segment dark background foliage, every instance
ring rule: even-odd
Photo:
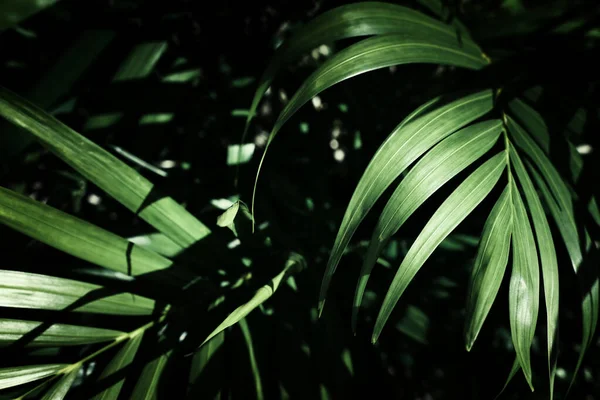
[[[189,353],[232,305],[249,294],[247,290],[229,290],[222,285],[252,273],[243,289],[254,288],[281,271],[284,254],[291,250],[304,255],[309,267],[295,276],[296,289],[284,284],[271,300],[248,317],[265,398],[280,398],[283,389],[292,398],[364,398],[371,397],[413,399],[493,398],[502,387],[514,358],[508,323],[506,284],[501,291],[474,349],[466,353],[462,337],[466,286],[482,225],[492,203],[485,203],[444,243],[408,289],[377,344],[370,345],[370,334],[381,300],[402,257],[436,204],[450,192],[442,190],[398,232],[372,276],[356,337],[351,333],[350,316],[354,284],[378,213],[374,210],[359,231],[334,280],[322,318],[315,318],[318,289],[328,254],[350,196],[370,158],[391,130],[418,105],[449,88],[465,86],[471,78],[468,72],[433,66],[403,66],[370,73],[331,88],[298,112],[274,143],[263,169],[256,205],[257,224],[269,223],[260,237],[233,250],[226,249],[234,235],[215,224],[221,211],[213,200],[237,196],[249,203],[258,157],[279,111],[307,75],[342,43],[328,43],[299,59],[274,82],[251,128],[249,141],[256,144],[254,157],[239,169],[239,186],[235,186],[236,166],[227,164],[228,149],[239,142],[256,83],[277,45],[311,17],[348,2],[340,0],[290,1],[263,0],[251,1],[126,1],[64,0],[0,35],[0,84],[41,105],[74,129],[111,151],[117,146],[169,173],[165,178],[138,166],[139,170],[213,229],[211,240],[177,259],[205,278],[191,293],[174,293],[153,283],[130,283],[0,225],[0,250],[4,256],[3,268],[45,273],[113,285],[140,293],[157,293],[181,307],[173,326],[184,323],[192,338],[174,346],[174,354],[161,384],[165,393],[178,398],[210,398],[217,394],[247,399],[254,391],[253,372],[240,328],[227,331],[224,344],[196,384],[188,385]],[[1,184],[125,237],[149,233],[150,227],[7,123],[1,121]],[[500,28],[511,30],[500,22],[521,17],[524,26],[546,6],[546,1],[450,2],[448,9],[483,36]],[[558,392],[564,391],[578,355],[580,304],[562,296]],[[115,81],[114,76],[138,45],[164,45],[164,50],[144,77]],[[559,98],[566,93],[592,107],[598,107],[595,92],[571,83],[579,76],[544,76],[545,58],[520,65],[548,79]],[[571,399],[599,398],[598,345],[591,347]],[[539,31],[520,36],[486,40],[509,48],[544,42]],[[542,383],[537,395],[530,394],[521,375],[508,388],[505,398],[546,398]],[[534,371],[545,371],[544,344],[534,343]],[[112,318],[102,323],[125,329],[139,327],[139,320]],[[577,291],[573,275],[564,268],[561,291]],[[209,303],[226,292],[225,308],[206,312]],[[75,388],[71,398],[87,398],[87,389]],[[559,119],[558,106],[548,104],[549,115]],[[596,136],[584,136],[578,140],[595,145]],[[242,256],[253,260],[249,271],[241,262]],[[166,113],[161,123],[146,116]],[[34,318],[34,313],[19,311],[19,318]],[[573,9],[587,10],[585,2],[576,2]],[[419,3],[400,2],[427,12]],[[567,63],[557,50],[555,63]],[[12,365],[14,359],[0,358],[2,364]],[[560,17],[563,3],[553,3]],[[2,315],[17,314],[7,308]],[[535,378],[545,383],[545,373]]]

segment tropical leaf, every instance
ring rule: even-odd
[[[441,105],[439,100],[430,102],[418,110],[421,113],[413,113],[392,132],[374,155],[356,188],[345,213],[333,246],[322,282],[319,303],[319,311],[323,307],[326,293],[332,277],[344,251],[357,228],[368,212],[391,183],[413,162],[444,138],[489,112],[493,106],[492,91],[487,90],[458,99],[447,104]]]
[[[356,326],[356,317],[369,277],[381,250],[386,244],[391,236],[395,234],[414,211],[444,184],[487,152],[497,140],[502,130],[502,123],[499,119],[476,124],[461,130],[448,137],[438,144],[417,163],[402,181],[389,200],[380,217],[372,236],[370,245],[362,267],[355,295],[352,323],[354,331]]]
[[[77,366],[79,367],[73,368],[68,372],[65,372],[44,395],[41,400],[60,400],[64,399],[74,381],[78,374],[81,367]]]
[[[39,380],[51,376],[55,374],[65,367],[65,364],[47,364],[45,365],[37,365],[16,367],[4,368],[0,368],[0,390]]]
[[[227,328],[237,323],[244,318],[257,307],[271,297],[278,288],[282,281],[286,279],[291,274],[299,271],[305,268],[305,261],[299,254],[292,254],[286,263],[284,269],[267,283],[258,289],[250,300],[244,304],[238,307],[227,316],[224,321],[219,324],[207,337],[200,346],[205,344],[218,334]]]
[[[436,20],[409,8],[387,3],[371,2],[362,2],[342,6],[326,12],[315,18],[299,30],[276,51],[260,80],[248,115],[244,136],[262,98],[276,75],[285,64],[295,59],[304,53],[326,42],[331,42],[347,38],[398,33],[399,34],[419,31],[445,35],[452,38],[457,34],[448,26]],[[472,41],[466,39],[465,45],[477,47]]]
[[[515,148],[511,145],[509,154],[514,170],[523,190],[532,219],[536,235],[541,265],[546,308],[548,365],[550,382],[550,398],[553,398],[553,391],[558,349],[556,341],[558,333],[559,278],[555,246],[547,219],[540,200],[531,180]]]
[[[104,267],[115,270],[124,274],[139,275],[165,269],[171,265],[171,261],[153,252],[133,244],[122,238],[89,223],[24,196],[0,187],[0,222],[20,232],[49,245],[74,256]]]
[[[124,332],[114,330],[72,325],[64,324],[52,324],[33,339],[30,345],[35,346],[64,346],[90,344],[103,342],[113,340]],[[14,342],[20,339],[28,333],[45,324],[41,322],[10,319],[0,319],[0,345]]]
[[[0,306],[31,309],[56,310],[70,309],[77,311],[116,315],[151,315],[154,309],[154,301],[140,296],[123,293],[117,294],[100,286],[84,282],[30,273],[15,271],[0,270]]]
[[[99,379],[100,382],[125,369],[132,363],[143,337],[143,330],[129,335],[129,340],[127,340],[104,369]],[[100,393],[94,396],[93,400],[108,400],[117,399],[126,378],[124,377],[111,385]]]
[[[499,179],[506,165],[506,154],[502,152],[494,156],[484,163],[465,179],[441,205],[425,226],[409,250],[397,271],[383,302],[375,324],[372,341],[376,342],[394,307],[410,282],[436,248],[473,210],[491,191]]]
[[[509,291],[509,308],[512,339],[519,363],[533,392],[532,373],[530,359],[530,350],[536,327],[539,305],[539,270],[537,250],[527,212],[516,185],[513,180],[510,188],[514,215],[512,248],[513,252],[513,266]]]
[[[184,249],[209,234],[210,230],[170,197],[161,197],[155,192],[154,185],[134,170],[111,154],[65,125],[36,106],[6,89],[0,87],[0,113],[4,118],[32,134],[46,147],[88,179],[136,214],[172,239]]]
[[[507,185],[496,203],[486,221],[479,246],[476,260],[473,268],[469,285],[465,326],[465,334],[466,350],[470,351],[494,302],[504,276],[509,257],[513,218],[510,189]]]

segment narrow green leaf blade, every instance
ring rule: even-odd
[[[200,346],[205,344],[215,336],[227,328],[237,323],[244,318],[257,307],[271,297],[278,288],[282,281],[291,274],[299,271],[305,268],[305,261],[299,254],[293,254],[287,262],[283,270],[266,284],[257,290],[253,297],[246,303],[238,307],[226,317],[224,321],[217,326],[207,337]]]
[[[512,242],[513,258],[513,266],[509,289],[509,306],[510,322],[512,339],[519,362],[529,385],[533,391],[530,351],[536,327],[539,304],[539,268],[537,250],[527,212],[514,180],[511,184],[511,193],[514,216],[513,223],[513,238]]]
[[[438,100],[432,101],[420,108],[421,114],[413,113],[392,132],[380,147],[372,159],[360,180],[356,188],[345,213],[333,246],[325,273],[322,282],[318,309],[322,309],[329,284],[342,255],[354,233],[368,212],[391,183],[413,162],[437,143],[457,130],[489,112],[493,106],[492,91],[483,91],[462,98],[441,106]]]
[[[120,237],[82,220],[22,195],[0,187],[0,222],[33,238],[74,256],[104,267],[126,274],[137,275],[164,269],[171,265],[171,261],[155,253],[135,245]]]
[[[210,230],[170,197],[161,197],[156,194],[154,185],[130,167],[111,154],[65,125],[36,106],[6,89],[0,87],[0,115],[9,121],[34,135],[41,143],[80,173],[130,210],[140,215],[140,217],[168,236],[181,246],[186,248],[209,234]]]
[[[515,148],[511,144],[509,156],[524,193],[532,218],[536,235],[542,270],[542,275],[547,318],[547,343],[550,390],[550,397],[552,400],[558,350],[556,341],[558,330],[559,281],[557,260],[555,246],[547,219],[541,202],[529,175]]]
[[[389,200],[382,213],[372,236],[371,241],[360,275],[355,294],[352,321],[353,329],[356,325],[356,316],[371,272],[376,262],[380,252],[391,236],[395,234],[416,209],[422,205],[425,201],[443,185],[490,150],[498,138],[502,130],[502,123],[499,119],[479,123],[462,129],[443,140],[430,151],[416,164],[402,181]]]
[[[465,339],[467,351],[470,351],[494,302],[503,279],[508,261],[509,255],[513,220],[512,207],[509,187],[507,186],[499,198],[486,221],[474,266],[472,272],[468,291],[465,327]]]
[[[61,310],[70,309],[77,311],[115,315],[148,315],[152,314],[155,302],[147,298],[127,293],[116,294],[100,286],[89,283],[37,274],[15,271],[0,270],[0,307],[7,307],[49,310]]]
[[[172,352],[168,352],[154,359],[145,366],[137,382],[132,394],[131,399],[140,400],[157,400],[158,396],[157,391],[159,382],[163,371]]]
[[[100,380],[107,378],[114,374],[118,374],[122,370],[128,367],[132,363],[134,359],[143,337],[143,333],[138,333],[125,342],[124,344],[103,371],[99,379]],[[110,400],[117,399],[125,380],[125,376],[123,378],[98,394],[92,400]]]
[[[372,341],[376,342],[394,307],[410,282],[436,248],[473,210],[491,191],[499,179],[506,165],[506,158],[505,153],[501,152],[491,158],[474,171],[470,176],[465,179],[442,204],[427,223],[407,253],[396,274],[383,302],[374,329]]]
[[[68,346],[98,343],[112,340],[123,333],[115,330],[73,325],[63,324],[52,324],[46,329],[34,338],[30,345],[35,346]],[[42,322],[11,319],[0,319],[0,346],[14,342],[33,330],[43,324]]]
[[[63,400],[68,392],[76,377],[81,367],[77,367],[66,373],[46,392],[42,398],[42,400]]]
[[[247,322],[245,318],[239,321],[239,326],[242,331],[245,343],[248,349],[248,354],[249,358],[255,385],[256,395],[256,400],[263,400],[264,398],[262,386],[262,381],[260,376],[260,372],[254,351],[254,347],[251,334],[250,329]]]
[[[12,387],[31,382],[51,376],[57,373],[67,365],[65,364],[48,364],[46,365],[39,365],[16,367],[0,368],[0,390]]]

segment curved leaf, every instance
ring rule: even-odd
[[[125,274],[138,275],[167,268],[171,265],[171,261],[153,252],[137,246],[118,236],[80,219],[11,191],[0,187],[0,222],[20,232],[69,254],[93,263]]]
[[[47,364],[45,365],[39,365],[27,366],[4,368],[0,368],[0,390],[31,382],[51,376],[57,373],[67,365],[65,364]]]
[[[559,281],[557,260],[555,246],[546,216],[540,200],[531,180],[515,148],[511,144],[509,156],[517,177],[523,190],[532,218],[536,235],[541,265],[547,317],[547,339],[548,363],[550,383],[550,398],[553,397],[554,380],[556,371],[557,354],[556,341],[558,330]]]
[[[332,277],[344,251],[358,226],[375,203],[391,183],[413,162],[437,143],[457,130],[479,118],[491,110],[493,106],[492,91],[486,90],[459,99],[442,106],[440,100],[435,100],[421,107],[422,114],[418,115],[414,113],[408,117],[408,122],[402,122],[388,137],[380,147],[370,162],[359,182],[350,201],[334,243],[322,282],[318,310],[322,310],[326,293]]]
[[[503,279],[508,261],[512,231],[513,217],[510,190],[507,186],[499,198],[486,221],[479,246],[476,260],[473,268],[469,285],[465,326],[465,339],[467,351],[470,351],[494,302]]]
[[[0,87],[0,115],[9,121],[34,135],[43,145],[92,182],[157,229],[164,233],[184,248],[208,235],[210,230],[170,197],[159,197],[155,192],[154,185],[133,169],[108,152],[31,103],[4,88]]]
[[[394,307],[410,282],[436,248],[473,210],[491,191],[499,179],[506,165],[506,159],[505,152],[501,152],[489,159],[464,180],[442,204],[427,223],[409,250],[401,264],[392,282],[381,307],[375,326],[372,341],[376,342]]]
[[[512,242],[513,256],[513,266],[509,289],[509,310],[512,339],[519,363],[533,392],[532,375],[530,360],[530,350],[536,328],[539,304],[539,269],[536,244],[534,240],[528,215],[515,182],[511,181],[511,193],[514,216],[513,223],[513,238]]]
[[[451,37],[457,36],[452,28],[441,22],[409,8],[388,3],[370,2],[362,2],[338,7],[315,18],[297,31],[292,37],[284,42],[277,50],[260,80],[249,111],[244,136],[253,117],[260,101],[276,75],[285,63],[292,61],[302,54],[324,43],[355,37],[396,33],[405,33],[419,31]],[[477,47],[472,41],[464,38],[465,46]]]
[[[124,332],[114,330],[64,324],[51,324],[50,326],[34,338],[30,345],[35,346],[64,346],[90,344],[103,342],[111,340],[117,337]],[[0,344],[14,342],[44,323],[40,322],[10,319],[0,319]]]
[[[372,236],[370,245],[363,264],[356,290],[352,320],[353,329],[355,328],[356,318],[369,277],[381,250],[385,245],[390,237],[394,235],[415,210],[443,185],[486,153],[496,142],[502,130],[502,123],[499,119],[479,123],[456,132],[439,143],[416,164],[401,182],[387,203],[380,217]]]
[[[98,285],[67,279],[16,271],[0,270],[0,307],[7,307],[48,310],[59,310],[72,309],[76,311],[120,315],[151,315],[154,308],[154,301],[147,298],[127,293],[115,294]]]

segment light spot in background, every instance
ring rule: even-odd
[[[390,66],[389,69],[390,73],[393,74],[396,72],[397,68],[397,66],[393,65],[394,66]]]
[[[313,49],[311,53],[312,58],[315,59],[315,60],[319,58],[319,49]]]
[[[343,113],[347,113],[348,111],[348,105],[344,103],[340,103],[338,106],[339,110]]]
[[[279,98],[282,102],[286,103],[288,101],[288,97],[286,93],[283,89],[280,89],[278,93],[279,94]]]
[[[88,365],[86,370],[85,373],[86,376],[90,376],[94,371],[96,366],[96,362],[95,361],[91,361]]]
[[[343,161],[345,157],[345,153],[343,150],[339,149],[336,149],[334,153],[334,159],[339,162],[341,162]]]
[[[174,167],[177,165],[176,161],[172,160],[164,160],[159,163],[160,168],[169,169]]]
[[[243,144],[240,149],[240,145],[232,145],[228,146],[227,155],[227,165],[231,166],[232,165],[244,164],[250,161],[254,152],[256,145],[253,143],[246,143],[248,144]]]
[[[299,126],[301,133],[306,134],[309,132],[309,124],[305,122],[303,122],[299,124]]]
[[[332,130],[331,132],[331,136],[334,138],[338,138],[341,134],[341,128],[339,126],[335,126]]]
[[[588,144],[581,144],[576,147],[576,149],[578,152],[578,153],[583,155],[590,154],[593,150],[592,146]]]
[[[179,342],[183,342],[187,336],[187,332],[183,331],[185,332],[182,332],[179,338]]]
[[[272,108],[270,102],[266,102],[261,106],[260,113],[262,116],[266,116],[271,115],[272,111]]]
[[[181,164],[181,168],[184,170],[189,170],[191,167],[191,163],[187,162],[182,162]]]
[[[234,239],[234,240],[229,243],[228,243],[227,247],[230,249],[232,249],[239,246],[241,243],[242,242],[238,239]]]
[[[355,150],[358,150],[362,148],[362,141],[360,131],[356,131],[355,134],[354,138],[354,142],[353,146]]]
[[[175,116],[171,113],[159,113],[157,114],[149,114],[142,116],[139,122],[140,125],[153,124],[162,124],[170,122],[173,118]]]
[[[43,186],[42,182],[38,181],[34,182],[32,186],[33,190],[40,190]]]
[[[335,150],[339,148],[339,143],[337,139],[333,139],[330,141],[330,145],[331,149]]]
[[[556,371],[556,376],[560,379],[565,379],[567,377],[567,373],[565,369],[561,368],[557,368]]]
[[[94,194],[90,194],[87,199],[88,203],[94,205],[98,205],[101,203],[102,199],[98,196]]]
[[[255,136],[254,143],[255,143],[257,147],[261,147],[261,148],[265,146],[268,140],[268,133],[265,131],[261,131],[260,133]]]
[[[229,281],[222,281],[220,284],[221,289],[222,288],[227,287],[231,284],[230,283]]]
[[[314,96],[311,101],[316,111],[321,110],[325,107],[324,106],[320,97],[318,96]]]
[[[331,52],[329,46],[322,44],[318,49],[319,53],[323,55],[324,56],[328,56]]]
[[[218,199],[212,199],[210,203],[215,207],[222,210],[226,210],[232,206],[234,202],[238,200],[237,198],[222,198]]]

